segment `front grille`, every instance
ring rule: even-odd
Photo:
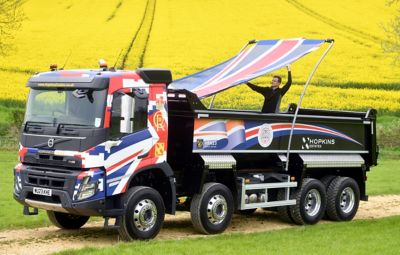
[[[66,183],[65,177],[57,177],[45,175],[40,175],[32,174],[28,173],[27,178],[27,184],[35,186],[37,186],[49,188],[59,188],[61,189],[65,187],[65,183]]]
[[[73,170],[77,170],[81,168],[82,163],[82,159],[76,158],[72,156],[60,156],[42,153],[37,154],[31,153],[26,153],[24,157],[24,163],[30,165],[37,165],[44,166],[42,165],[53,167],[60,167],[69,169]]]
[[[72,196],[77,177],[81,171],[76,171],[63,168],[59,168],[44,166],[34,166],[30,165],[21,171],[21,176],[24,186],[29,186],[46,188],[56,190],[61,190],[66,191]]]

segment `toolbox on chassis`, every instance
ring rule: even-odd
[[[189,210],[195,228],[206,235],[224,231],[229,224],[234,212],[248,214],[259,208],[275,208],[282,219],[299,224],[315,224],[326,214],[332,220],[351,220],[356,214],[360,200],[366,200],[366,172],[377,163],[376,136],[376,112],[372,109],[365,112],[354,112],[291,108],[286,112],[265,114],[253,111],[214,110],[205,108],[197,95],[189,91],[168,86],[172,80],[169,70],[153,69],[139,69],[135,71],[115,71],[103,67],[99,70],[55,70],[34,75],[28,82],[30,89],[25,118],[21,131],[19,155],[20,162],[14,169],[15,179],[14,198],[24,206],[24,214],[37,214],[37,208],[46,210],[51,222],[61,228],[77,229],[84,225],[90,216],[103,216],[107,227],[109,218],[115,218],[114,224],[123,240],[154,238],[163,224],[165,213],[175,214],[176,210]],[[288,142],[292,146],[288,154]]]

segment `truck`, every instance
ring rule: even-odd
[[[134,71],[116,70],[102,63],[99,69],[59,70],[53,64],[51,71],[34,74],[27,83],[30,90],[20,136],[19,161],[14,170],[14,198],[23,205],[23,214],[28,215],[38,214],[38,209],[44,209],[53,225],[65,229],[80,229],[92,215],[105,217],[104,226],[117,229],[122,240],[151,239],[158,234],[163,225],[165,214],[174,214],[179,210],[189,211],[194,228],[204,234],[222,233],[229,225],[234,213],[250,214],[258,208],[275,210],[283,220],[299,224],[315,224],[324,216],[335,221],[347,221],[353,219],[358,209],[359,201],[368,199],[366,188],[367,172],[377,163],[378,153],[376,141],[376,112],[373,108],[363,112],[310,109],[292,105],[282,113],[261,113],[257,111],[207,108],[200,99],[208,94],[196,94],[200,89],[180,86],[179,80],[173,82],[170,70],[140,68]],[[230,61],[216,66],[220,69],[233,70]],[[256,46],[271,46],[265,41],[257,41]],[[204,78],[204,74],[215,69],[209,69],[199,74]],[[191,85],[195,77],[188,77]],[[304,43],[315,47],[306,39]]]

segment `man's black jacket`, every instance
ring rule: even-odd
[[[291,73],[289,70],[288,75],[288,80],[286,84],[281,88],[272,89],[271,87],[260,87],[250,83],[246,83],[250,88],[259,93],[263,95],[265,99],[263,104],[262,111],[264,113],[272,113],[279,112],[280,105],[281,99],[286,93],[289,89],[291,85],[292,81]]]

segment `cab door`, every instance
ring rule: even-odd
[[[153,145],[152,135],[147,126],[148,95],[145,89],[136,88],[126,93],[126,89],[118,91],[113,94],[113,99],[111,113],[109,134],[110,140],[105,143],[105,162],[104,166],[106,171],[106,195],[109,196],[125,192],[129,179],[135,171],[141,168],[145,160],[149,159],[151,156],[149,153]]]

